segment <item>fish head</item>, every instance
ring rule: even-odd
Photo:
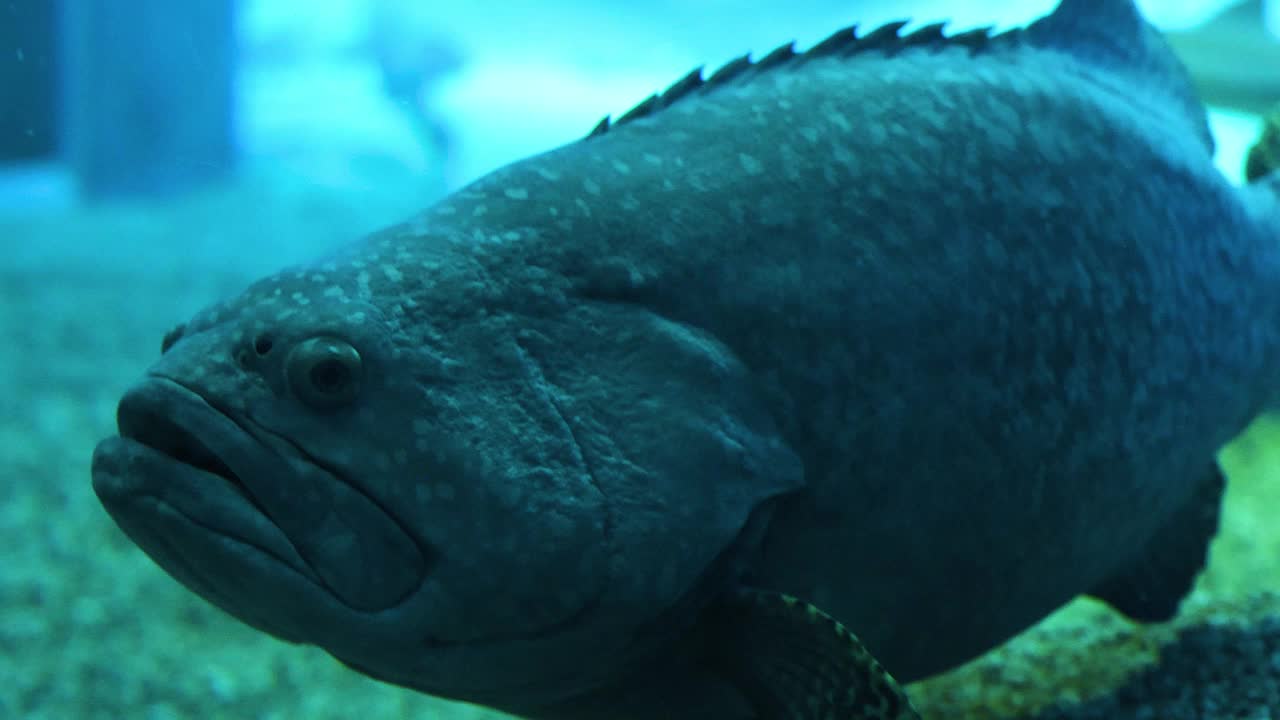
[[[708,465],[668,473],[650,489],[616,479],[623,463],[599,448],[633,441],[603,432],[572,384],[594,386],[601,405],[614,390],[599,372],[566,379],[550,366],[569,367],[546,356],[572,347],[540,334],[521,335],[532,321],[499,309],[467,262],[442,260],[434,279],[409,287],[400,269],[348,257],[280,273],[197,315],[165,338],[161,357],[118,404],[118,434],[97,446],[92,464],[95,491],[118,525],[168,573],[233,616],[281,639],[321,646],[345,663],[374,677],[439,695],[517,711],[549,705],[607,681],[661,634],[660,621],[743,533],[759,495],[735,490],[730,502],[712,492],[719,468]],[[699,441],[673,421],[656,432],[634,425],[635,439],[684,458]],[[733,438],[708,430],[725,458],[748,455]],[[705,514],[698,490],[686,498],[645,496],[705,485]],[[655,418],[661,404],[649,397],[626,406]]]

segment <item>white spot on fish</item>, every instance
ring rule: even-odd
[[[583,180],[583,189],[588,193],[592,195],[601,195],[601,188],[598,183],[588,178]]]
[[[756,158],[750,155],[741,152],[738,157],[740,164],[745,172],[753,176],[763,174],[763,169],[762,163]]]
[[[521,200],[527,199],[529,195],[527,189],[523,188],[508,188],[504,190],[504,195],[510,199]]]
[[[538,175],[547,180],[552,181],[557,181],[561,178],[560,174],[554,171],[543,168],[537,168],[536,171]]]
[[[335,285],[327,288],[323,291],[323,296],[329,298],[342,297],[346,294],[342,287]]]
[[[443,204],[435,207],[435,213],[439,215],[450,216],[456,214],[457,210],[453,205],[447,204]]]
[[[395,283],[399,283],[403,277],[403,273],[397,269],[394,265],[388,264],[383,264],[381,268],[388,281]]]
[[[487,214],[487,206],[483,204],[477,204],[473,209],[472,213],[473,217],[481,217]]]
[[[663,161],[661,156],[651,153],[645,153],[643,156],[644,161],[652,165],[658,166],[662,165]]]
[[[361,324],[365,322],[367,316],[365,312],[361,311],[351,313],[348,317],[348,321],[354,324]]]
[[[630,174],[631,170],[629,165],[619,160],[614,160],[612,163],[613,168],[619,173],[625,175]]]

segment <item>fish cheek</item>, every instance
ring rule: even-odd
[[[456,631],[479,639],[487,635],[542,631],[575,615],[598,594],[605,575],[607,553],[603,500],[544,414],[522,412],[532,405],[517,399],[507,403],[503,414],[494,409],[504,396],[491,387],[436,389],[453,397],[449,407],[432,402],[432,412],[409,421],[414,435],[408,475],[397,492],[423,534],[432,537],[441,549],[441,562],[432,579],[450,599]]]
[[[299,438],[303,451],[381,509],[416,543],[429,562],[422,583],[403,602],[421,610],[421,629],[428,645],[486,641],[541,631],[579,613],[597,595],[606,571],[602,500],[584,477],[573,449],[560,435],[561,421],[540,400],[521,394],[522,377],[499,368],[476,372],[482,377],[441,377],[436,359],[403,348],[392,361],[371,361],[359,399],[348,409],[317,413],[281,400],[273,424],[278,431]]]

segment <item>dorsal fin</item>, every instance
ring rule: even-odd
[[[1056,49],[1084,62],[1104,69],[1108,76],[1125,79],[1132,86],[1125,91],[1141,100],[1169,105],[1184,118],[1209,152],[1213,152],[1214,145],[1208,124],[1206,111],[1193,86],[1188,72],[1157,30],[1144,19],[1133,0],[1061,0],[1055,11],[1030,25],[1025,31],[1027,41],[1039,47]]]
[[[924,26],[904,35],[899,32],[909,22],[904,20],[888,23],[864,35],[857,35],[857,26],[842,28],[802,53],[795,52],[793,41],[780,46],[753,62],[749,54],[734,58],[704,78],[701,67],[695,69],[664,91],[649,96],[616,119],[605,116],[586,137],[591,138],[608,132],[612,128],[653,114],[677,101],[700,92],[706,92],[753,75],[823,57],[844,57],[876,51],[889,55],[906,48],[932,47],[940,50],[950,46],[964,47],[974,54],[1003,36],[991,34],[990,28],[980,28],[948,37],[943,32],[943,22]]]
[[[704,79],[699,67],[661,93],[650,96],[614,121],[606,115],[587,137],[605,134],[612,128],[651,115],[679,100],[778,68],[794,66],[816,58],[848,57],[875,52],[888,56],[909,48],[943,49],[965,47],[971,55],[995,49],[1013,49],[1021,45],[1060,52],[1103,70],[1102,77],[1114,77],[1132,86],[1124,91],[1158,106],[1172,108],[1210,152],[1214,149],[1205,111],[1192,86],[1188,74],[1156,30],[1145,21],[1132,0],[1061,0],[1055,11],[1026,27],[995,34],[988,28],[980,28],[946,36],[943,23],[929,24],[902,35],[908,21],[893,21],[859,37],[856,25],[838,30],[803,53],[795,53],[793,42],[783,45],[753,63],[749,54],[733,59]]]

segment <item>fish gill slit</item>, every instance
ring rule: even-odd
[[[583,446],[572,424],[568,421],[563,409],[553,394],[545,389],[558,387],[548,380],[540,362],[519,338],[513,338],[513,344],[522,364],[534,383],[543,390],[540,393],[552,411],[563,432],[570,440],[575,459],[584,472],[588,481],[603,499],[608,497],[598,479],[596,470],[583,450]],[[602,533],[607,543],[612,536],[614,525],[611,506],[605,501],[605,508]]]

